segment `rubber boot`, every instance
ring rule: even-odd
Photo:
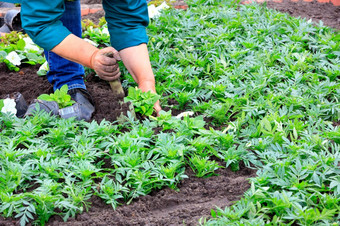
[[[5,14],[4,19],[5,24],[9,27],[11,31],[19,31],[19,32],[23,31],[21,23],[20,12],[20,11],[13,9],[11,10],[10,10]]]
[[[71,98],[77,103],[69,107],[65,108],[59,110],[59,114],[62,118],[66,118],[75,117],[79,120],[91,121],[90,120],[95,110],[94,104],[91,96],[87,91],[87,90],[79,88],[75,88],[68,91],[68,93],[71,97]]]
[[[0,2],[0,8],[14,8],[15,6],[15,4],[11,3],[4,2]]]
[[[1,28],[0,29],[0,33],[10,33],[11,31],[9,27],[8,28],[7,24],[3,24]]]
[[[59,107],[57,102],[53,101],[48,101],[35,99],[28,107],[27,111],[24,116],[24,117],[28,116],[32,116],[35,112],[40,111],[38,110],[44,111],[51,114],[52,115],[59,115]]]
[[[26,101],[21,93],[18,92],[14,94],[16,105],[17,112],[16,116],[19,118],[22,118],[25,114],[27,112],[28,106]]]

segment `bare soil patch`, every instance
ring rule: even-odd
[[[281,12],[290,14],[291,16],[305,18],[310,19],[317,24],[319,24],[319,21],[322,21],[324,25],[340,30],[340,6],[335,6],[331,3],[320,3],[315,0],[311,2],[306,2],[301,0],[297,2],[293,2],[290,0],[283,0],[282,3],[271,1],[266,2],[267,7],[274,9]]]
[[[140,198],[129,205],[120,206],[115,211],[96,196],[92,198],[92,206],[89,212],[78,215],[75,219],[71,219],[67,222],[63,222],[60,217],[53,217],[47,225],[80,225],[84,226],[97,225],[197,225],[201,217],[210,217],[210,211],[217,206],[223,208],[226,206],[230,206],[233,202],[238,200],[249,187],[248,177],[255,176],[255,172],[242,166],[241,170],[235,173],[228,170],[219,169],[217,172],[221,175],[208,178],[196,178],[191,170],[186,171],[189,178],[182,181],[178,186],[179,190],[177,191],[166,188],[152,193]]]

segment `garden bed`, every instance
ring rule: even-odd
[[[330,105],[334,102],[334,106],[338,106],[335,96],[338,89],[334,83],[326,84],[324,90],[325,99],[323,103],[318,103],[322,113],[315,112],[311,106],[310,110],[305,103],[314,103],[319,82],[327,81],[325,73],[332,82],[338,82],[339,76],[335,75],[337,68],[333,64],[329,71],[318,70],[319,64],[315,68],[304,62],[299,62],[300,52],[294,55],[296,62],[285,62],[276,55],[269,52],[267,56],[262,52],[260,47],[254,46],[251,40],[243,41],[232,47],[239,48],[237,52],[228,53],[228,61],[215,56],[217,51],[211,43],[216,41],[215,45],[225,38],[227,43],[232,43],[236,34],[227,32],[221,36],[216,35],[218,42],[209,35],[214,32],[218,32],[212,21],[216,22],[211,16],[211,20],[203,18],[199,23],[193,25],[189,16],[180,16],[180,19],[173,20],[168,17],[157,25],[168,23],[167,19],[172,22],[168,24],[177,23],[189,30],[196,32],[195,28],[203,24],[211,33],[201,34],[203,39],[208,41],[203,44],[197,41],[198,35],[179,36],[173,39],[175,28],[164,26],[162,31],[157,31],[157,26],[153,23],[150,28],[153,32],[155,40],[150,41],[151,53],[165,52],[162,60],[166,62],[166,66],[162,66],[163,62],[151,55],[153,65],[157,68],[156,79],[168,89],[163,89],[161,102],[163,109],[167,111],[172,110],[172,115],[175,116],[182,112],[192,110],[196,104],[189,99],[185,102],[181,102],[180,93],[190,94],[192,87],[203,87],[213,94],[203,93],[196,99],[203,100],[209,95],[215,95],[209,100],[221,100],[222,105],[228,103],[222,102],[234,98],[233,106],[225,111],[221,124],[219,116],[212,113],[210,115],[197,108],[194,116],[204,116],[206,129],[214,128],[221,133],[221,137],[230,131],[235,147],[242,147],[254,157],[254,153],[260,155],[270,177],[256,175],[256,170],[247,167],[241,160],[239,170],[235,172],[231,171],[230,167],[215,170],[216,176],[198,179],[187,164],[185,173],[188,177],[180,181],[174,189],[166,187],[155,189],[149,194],[134,199],[129,205],[125,205],[123,201],[119,200],[123,205],[118,207],[114,210],[97,196],[93,196],[87,201],[91,203],[89,210],[68,219],[65,223],[60,216],[52,216],[46,225],[182,225],[197,225],[199,219],[205,217],[210,218],[212,208],[230,206],[240,199],[250,187],[249,179],[253,178],[253,190],[246,195],[253,195],[259,199],[266,197],[261,202],[264,212],[269,208],[277,211],[268,200],[270,193],[272,199],[277,200],[281,191],[287,189],[288,198],[293,197],[292,193],[296,191],[295,187],[289,187],[285,178],[285,184],[281,181],[283,176],[275,179],[274,173],[270,174],[270,166],[281,167],[292,175],[291,168],[301,164],[299,158],[305,167],[312,167],[316,171],[321,167],[321,163],[331,165],[331,160],[325,157],[313,166],[309,165],[310,158],[319,158],[315,154],[326,144],[309,134],[305,128],[306,124],[313,126],[310,122],[313,113],[324,120],[321,126],[315,125],[315,133],[334,145],[337,136],[330,132],[337,132],[336,127],[340,124],[337,116],[328,109],[324,102]],[[52,89],[45,77],[40,77],[35,74],[39,66],[22,66],[19,72],[11,72],[5,64],[0,64],[0,95],[18,92],[22,93],[28,103],[43,93],[51,93]],[[99,123],[103,120],[114,122],[121,113],[126,114],[127,107],[118,103],[121,98],[114,96],[108,83],[99,79],[93,73],[89,73],[86,78],[86,85],[94,100],[96,108],[93,119]],[[200,49],[198,55],[204,53],[206,58],[210,53],[202,51],[203,45],[215,52],[210,56],[209,61],[213,59],[215,63],[214,69],[208,68],[207,63],[201,62],[201,58],[197,59],[197,55],[191,54],[193,46]],[[310,82],[313,90],[308,90],[314,98],[301,94],[304,99],[300,103],[298,84],[304,87],[299,76],[300,72],[308,75],[301,79]],[[290,10],[290,4],[267,2],[269,7],[277,7],[282,6],[280,10],[298,14],[301,7],[297,7]],[[236,17],[236,11],[229,10],[227,15],[240,20],[233,23],[234,29],[240,29],[240,33],[250,27],[242,27],[241,18],[245,19],[243,15]],[[123,70],[122,80],[126,92],[128,86],[135,85],[128,74]],[[179,76],[178,80],[188,82],[188,88],[179,82],[172,87],[167,83],[167,79],[173,78],[174,75]],[[18,223],[17,219],[0,217],[0,225],[14,225]],[[193,123],[195,135],[185,135],[191,139],[200,138],[203,128],[198,127]],[[98,22],[99,18],[103,16],[103,10],[83,17]],[[266,56],[268,60],[254,63],[253,55],[245,55],[253,51],[259,51],[261,61]],[[308,17],[320,19],[319,12],[305,9],[310,5],[303,6]],[[276,124],[271,122],[276,120],[278,125],[284,125],[291,129],[283,131],[274,131]],[[328,180],[319,174],[315,176],[312,172],[308,177],[315,181]],[[334,190],[330,191],[329,182],[319,192],[334,193],[335,199],[338,195]],[[283,76],[277,73],[276,64],[286,68]],[[163,130],[160,126],[154,129],[155,133],[162,132],[172,134],[173,130]],[[254,17],[260,15],[261,9],[255,7],[254,11],[248,10]],[[264,64],[269,67],[268,71],[263,72],[255,63]],[[100,158],[100,160],[106,161],[104,165],[106,169],[115,166],[106,159]],[[273,114],[274,107],[270,105],[274,102],[283,107]],[[251,212],[247,217],[241,216],[248,219],[255,215],[250,207],[243,213]],[[307,155],[308,146],[301,137],[311,143],[312,149]],[[222,166],[227,164],[214,156],[210,156]],[[320,5],[328,7],[338,15],[338,8],[327,5]],[[232,62],[236,59],[244,60],[244,57],[250,57],[241,63],[235,62],[235,69]],[[258,21],[247,18],[249,24],[256,25]],[[267,32],[268,27],[257,30],[258,34]],[[329,25],[339,29],[338,24],[332,23],[333,19],[329,21]],[[173,128],[176,135],[181,134],[181,128]],[[218,80],[214,73],[218,74],[228,80]],[[241,121],[246,117],[242,113],[251,115],[247,122]],[[339,59],[329,52],[330,61]],[[89,4],[97,4],[102,1],[91,1],[83,1]],[[266,217],[273,219],[276,212],[271,212]],[[209,80],[210,84],[201,85],[200,81]],[[282,87],[282,95],[274,96],[280,92],[276,87]],[[263,103],[261,98],[268,98],[272,95],[268,102]],[[224,15],[219,15],[219,22],[225,20]],[[254,86],[245,88],[243,81]],[[314,75],[314,69],[325,77]],[[283,121],[286,114],[290,114],[288,121]],[[257,104],[245,109],[245,105],[250,105],[256,102]],[[280,15],[274,20],[277,21],[285,17]],[[311,30],[311,25],[300,22]],[[298,181],[294,186],[305,186]],[[165,79],[161,77],[163,73],[170,77]],[[255,119],[259,121],[254,125],[250,123]],[[300,147],[299,139],[304,146],[305,150]],[[330,203],[326,209],[335,208]],[[168,32],[172,35],[165,36],[162,32]],[[124,135],[124,130],[116,134],[117,135]],[[279,209],[278,214],[284,214],[283,210]],[[307,49],[308,53],[315,54],[312,50]],[[247,95],[243,96],[243,91],[247,89]],[[304,48],[309,48],[301,43],[297,42]],[[179,55],[181,50],[187,55]],[[249,79],[248,74],[257,79]],[[156,141],[152,140],[149,145],[153,145]],[[180,14],[172,13],[175,18]],[[242,208],[247,209],[248,202]],[[175,68],[170,68],[174,65],[181,67]],[[291,127],[294,123],[295,133]],[[259,34],[258,39],[264,41]],[[331,171],[329,178],[334,176]],[[302,162],[308,158],[308,163]],[[231,74],[224,74],[224,70]],[[318,186],[312,184],[313,189]],[[234,73],[233,69],[240,70]],[[333,215],[330,219],[338,217]],[[263,173],[263,168],[258,172]],[[216,70],[212,74],[210,70]],[[187,72],[189,78],[185,78]],[[331,145],[327,148],[333,149]],[[257,223],[258,218],[253,221]],[[285,87],[286,82],[290,83]],[[168,43],[173,43],[169,47]],[[169,57],[173,55],[175,59]],[[229,127],[232,123],[233,128]],[[293,37],[297,39],[301,37]]]

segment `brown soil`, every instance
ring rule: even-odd
[[[285,0],[281,3],[270,1],[266,2],[268,8],[276,9],[276,10],[281,12],[290,14],[291,16],[304,18],[308,19],[312,19],[317,25],[321,19],[324,25],[335,28],[340,30],[340,6],[335,6],[331,3],[320,3],[315,0],[311,2],[306,2],[301,0],[297,2],[293,2],[290,0]]]
[[[184,179],[178,186],[179,190],[177,191],[167,188],[154,192],[135,201],[131,204],[118,207],[115,212],[110,206],[106,205],[102,200],[96,197],[92,198],[92,208],[87,212],[79,215],[74,219],[69,219],[66,223],[62,221],[60,217],[52,217],[47,225],[80,225],[84,226],[97,225],[197,225],[200,218],[210,216],[210,211],[217,206],[223,208],[230,205],[235,201],[239,200],[240,196],[249,188],[249,183],[247,179],[251,176],[254,176],[254,171],[246,168],[243,168],[236,173],[223,169],[216,171],[221,175],[208,178],[196,178],[191,170],[187,170],[188,179]]]
[[[5,64],[0,64],[0,79],[1,83],[0,90],[0,96],[17,92],[22,94],[28,104],[38,97],[40,94],[53,92],[52,87],[45,77],[38,77],[36,73],[38,66],[34,67],[24,67],[18,72],[13,72],[9,70]],[[128,108],[128,103],[123,103],[124,101],[122,96],[114,96],[113,92],[112,92],[108,82],[103,81],[96,76],[90,74],[87,78],[85,83],[89,92],[91,93],[94,101],[96,110],[93,116],[93,119],[99,122],[105,119],[109,121],[115,121],[122,113],[126,115]]]
[[[95,13],[86,15],[82,17],[83,21],[84,19],[88,19],[92,21],[96,24],[98,24],[99,23],[99,19],[105,16],[105,14],[104,10],[100,10]]]

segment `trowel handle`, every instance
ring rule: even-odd
[[[110,85],[112,90],[117,96],[122,96],[120,95],[124,96],[125,94],[123,88],[119,79],[109,82]]]
[[[124,96],[125,94],[120,81],[118,78],[117,80],[111,81],[109,83],[113,92],[117,95],[119,96],[122,95]],[[112,58],[114,58],[114,54],[111,52],[107,52],[106,51],[105,56]]]
[[[113,58],[117,61],[121,61],[121,60],[119,55],[115,57],[113,53],[114,52],[107,52],[103,54],[108,57]],[[117,58],[118,56],[118,60]]]

